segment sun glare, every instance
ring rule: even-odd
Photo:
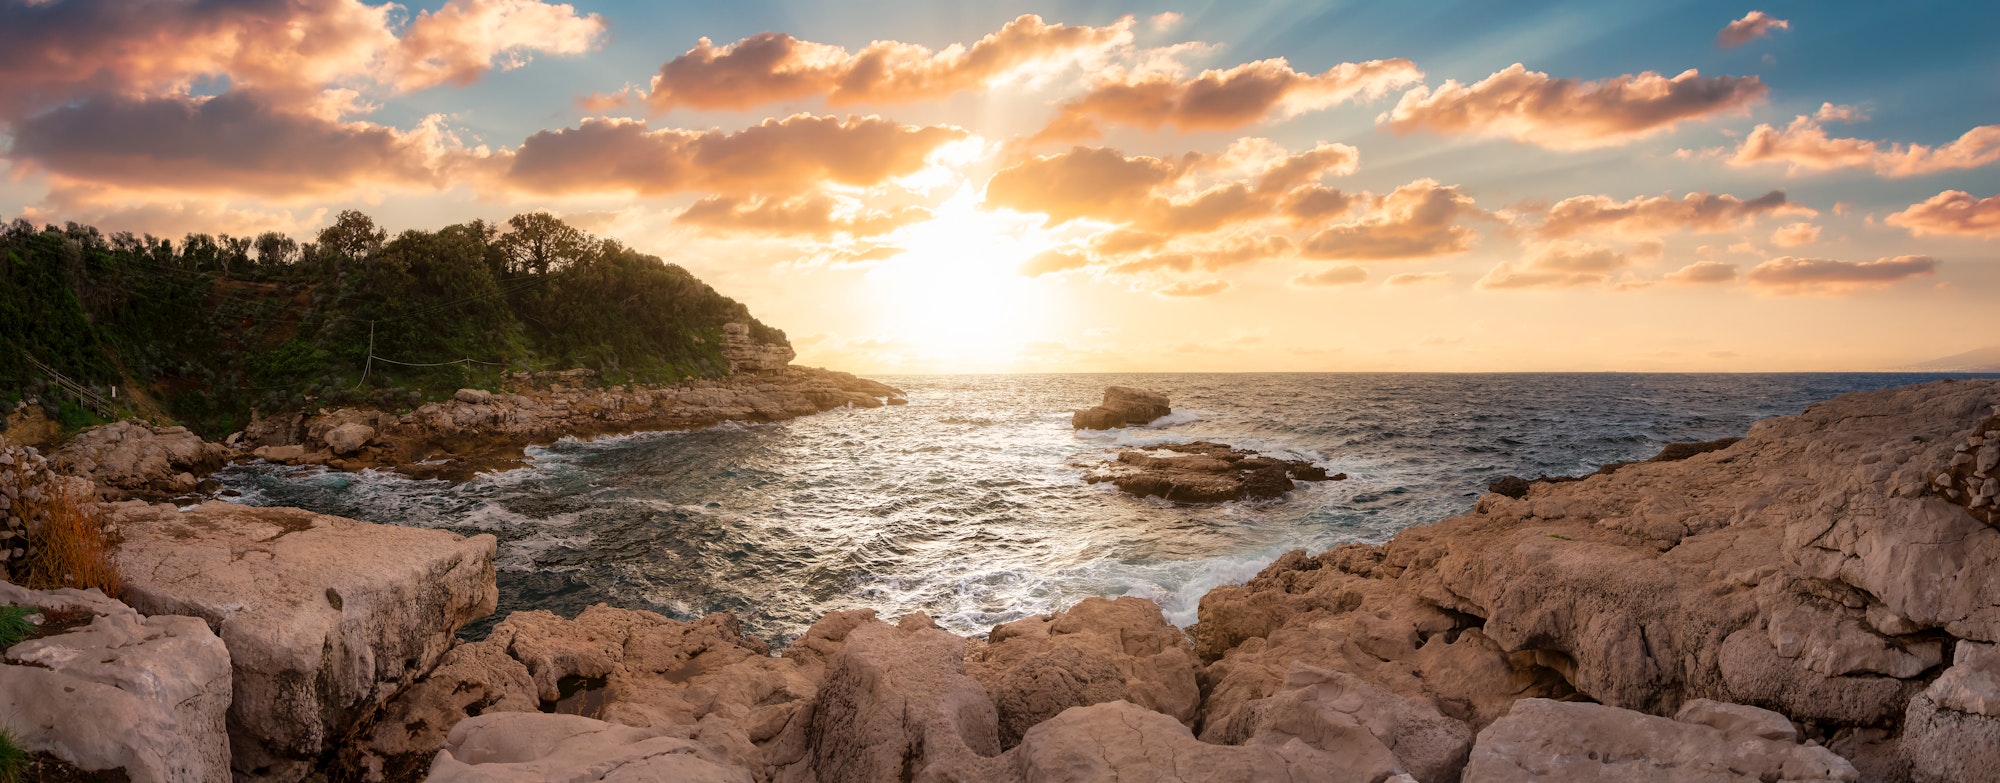
[[[881,316],[876,328],[897,338],[910,352],[903,363],[914,368],[926,366],[962,368],[975,371],[1009,370],[1022,347],[1049,329],[1047,298],[1036,294],[1037,281],[1019,274],[1021,263],[1049,246],[1036,227],[1041,218],[980,209],[978,193],[967,184],[934,210],[932,219],[904,228],[894,240],[904,251],[870,273]]]

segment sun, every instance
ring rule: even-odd
[[[890,240],[903,251],[870,272],[871,288],[878,293],[879,330],[910,350],[904,363],[914,367],[948,367],[958,371],[1003,371],[1011,368],[1023,346],[1048,333],[1052,311],[1045,286],[1019,272],[1024,261],[1054,244],[1039,230],[1040,217],[981,209],[977,190],[965,184],[936,208],[929,220],[900,229]]]

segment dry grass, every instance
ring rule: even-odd
[[[123,586],[122,579],[110,556],[110,548],[103,529],[103,521],[95,505],[68,492],[51,492],[43,499],[43,526],[37,541],[40,551],[25,564],[23,586],[33,589],[51,589],[65,587],[82,589],[97,588],[112,597],[121,596]]]

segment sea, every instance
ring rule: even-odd
[[[866,607],[889,619],[920,610],[951,631],[979,637],[996,624],[1065,608],[1088,596],[1138,596],[1154,600],[1177,625],[1196,622],[1199,597],[1215,586],[1243,582],[1288,549],[1316,552],[1346,542],[1382,542],[1401,529],[1469,511],[1488,482],[1505,475],[1580,475],[1608,462],[1649,458],[1669,443],[1742,435],[1754,420],[1791,413],[1843,393],[1961,377],[1929,374],[1171,374],[967,375],[882,377],[908,392],[908,406],[839,410],[784,422],[575,440],[529,449],[526,466],[459,483],[413,479],[385,471],[342,472],[259,463],[232,466],[218,475],[233,503],[297,507],[375,522],[496,536],[500,611],[466,630],[475,639],[512,610],[546,609],[568,617],[597,602],[691,619],[722,610],[735,613],[747,632],[782,647],[828,611]],[[1302,484],[1282,499],[1197,506],[1137,498],[1083,479],[1090,466],[1128,449],[1203,439],[1324,466],[1347,480]],[[1150,424],[1106,431],[1072,431],[1070,411],[1095,404],[1108,385],[1135,386],[1169,395],[1174,414]]]

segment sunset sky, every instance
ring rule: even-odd
[[[382,5],[343,0],[0,0],[0,215],[165,235],[281,231],[305,239],[350,207],[396,231],[543,210],[686,267],[791,336],[803,363],[866,373],[1273,370],[1885,370],[2000,342],[2000,45],[2000,3],[1026,2],[1022,3],[758,2],[553,4],[508,0]]]

